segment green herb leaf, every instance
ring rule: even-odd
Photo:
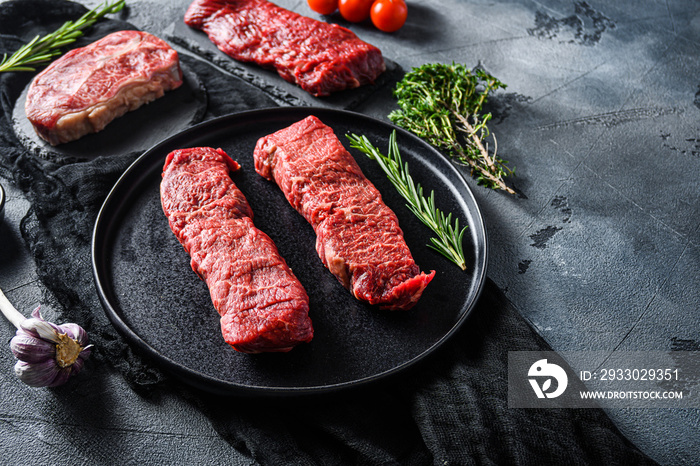
[[[423,189],[420,184],[416,184],[410,175],[408,163],[403,162],[396,141],[396,132],[392,131],[389,140],[388,156],[383,154],[366,137],[353,134],[347,135],[351,147],[357,149],[379,164],[391,183],[408,203],[406,207],[438,236],[431,238],[431,242],[428,246],[459,266],[462,270],[466,270],[466,261],[462,244],[462,240],[467,226],[460,229],[459,224],[459,219],[455,217],[454,226],[452,226],[452,213],[446,215],[435,206],[435,196],[433,190],[427,198],[423,195]]]
[[[82,35],[83,30],[90,27],[98,20],[108,14],[117,13],[125,7],[125,0],[119,0],[113,3],[107,1],[102,5],[89,11],[75,21],[67,21],[56,31],[43,37],[37,36],[10,56],[4,55],[0,65],[0,72],[19,71],[35,71],[34,67],[29,65],[43,64],[61,55],[60,48],[73,42]]]
[[[400,109],[390,112],[389,119],[394,123],[412,132],[444,152],[456,162],[470,167],[472,174],[480,184],[495,189],[502,189],[514,195],[514,190],[506,185],[504,179],[508,176],[514,174],[514,170],[507,167],[507,162],[496,155],[497,145],[496,140],[487,127],[487,123],[492,117],[490,113],[480,114],[490,92],[507,86],[481,69],[469,70],[463,65],[454,63],[450,65],[434,63],[414,68],[395,86],[394,93]],[[490,135],[494,142],[493,154],[489,154],[489,147],[487,141]]]

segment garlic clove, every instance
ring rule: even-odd
[[[10,346],[11,350],[17,359],[25,362],[32,363],[40,362],[45,360],[55,358],[56,346],[55,344],[33,336],[29,333],[22,329],[18,329],[15,336],[11,339]]]
[[[63,368],[58,370],[53,381],[46,385],[48,387],[54,387],[59,386],[65,384],[72,375],[78,372],[74,372],[74,365],[69,367]]]
[[[39,308],[36,308],[32,313],[32,317],[27,319],[20,324],[20,327],[28,332],[45,340],[56,343],[60,342],[58,335],[65,332],[61,332],[57,325],[47,321],[42,318],[39,312]]]
[[[79,357],[73,364],[70,368],[68,368],[73,374],[77,374],[83,367],[85,363],[86,358]]]
[[[86,331],[80,326],[74,323],[69,323],[65,324],[58,325],[62,332],[78,342],[82,347],[86,347],[88,345],[89,341]]]
[[[15,373],[20,380],[29,386],[38,387],[50,386],[55,381],[59,374],[60,370],[53,359],[48,359],[44,361],[36,363],[30,363],[23,361],[18,361],[14,367]]]

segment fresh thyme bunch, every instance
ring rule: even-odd
[[[8,57],[5,53],[0,64],[0,72],[19,71],[35,71],[34,65],[43,64],[61,55],[60,48],[72,43],[82,35],[82,30],[90,27],[98,20],[108,14],[117,13],[125,7],[125,0],[119,0],[113,3],[107,2],[89,11],[75,21],[67,21],[57,30],[43,37],[37,36]]]
[[[397,84],[394,93],[400,108],[389,113],[389,119],[396,124],[412,132],[443,151],[457,162],[470,167],[472,175],[477,179],[478,183],[493,189],[502,189],[514,195],[514,190],[505,184],[504,178],[513,174],[513,170],[507,167],[507,162],[496,155],[497,145],[495,136],[493,136],[494,146],[493,154],[489,153],[488,137],[492,136],[487,126],[491,117],[491,113],[481,114],[482,108],[490,91],[507,86],[481,69],[469,70],[464,65],[452,63],[451,65],[435,63],[414,68]]]

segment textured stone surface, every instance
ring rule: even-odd
[[[349,26],[363,39],[378,46],[403,71],[426,62],[462,62],[471,67],[480,64],[509,86],[490,100],[495,116],[491,130],[497,135],[500,155],[516,167],[516,198],[471,185],[483,211],[490,242],[489,275],[556,350],[698,349],[700,338],[700,201],[700,24],[700,9],[695,2],[618,1],[468,2],[457,0],[410,1],[407,25],[396,34],[384,34],[365,24]],[[0,373],[3,400],[12,392],[27,399],[22,403],[3,403],[4,435],[0,436],[0,450],[18,455],[18,462],[35,462],[28,450],[45,442],[62,444],[51,463],[101,463],[110,461],[109,448],[127,462],[148,459],[153,463],[172,461],[174,450],[183,463],[198,459],[193,449],[206,449],[223,464],[235,464],[231,447],[215,433],[202,415],[174,396],[155,403],[142,401],[106,368],[91,368],[105,374],[103,391],[77,397],[67,389],[48,392],[26,388],[3,369]],[[700,455],[698,410],[622,410],[609,413],[623,432],[646,453],[663,464],[693,464]],[[41,287],[36,283],[17,226],[28,204],[9,186],[0,253],[0,286],[19,308],[29,309],[41,302]],[[187,1],[132,0],[122,18],[156,34],[176,31]],[[360,104],[352,103],[357,110],[383,119],[395,106],[387,86]],[[317,17],[302,0],[279,0],[279,4],[306,15]],[[90,440],[92,430],[102,431],[109,445],[94,445]],[[9,323],[0,324],[0,339],[7,342],[14,331]],[[91,417],[84,410],[103,403],[104,418]],[[1,351],[0,362],[5,369],[13,364],[10,352]],[[110,418],[120,420],[120,431],[111,433]]]

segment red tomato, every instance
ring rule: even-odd
[[[343,18],[351,22],[360,22],[370,18],[370,10],[375,0],[338,0],[338,8]]]
[[[404,0],[376,0],[372,6],[371,11],[371,19],[373,24],[382,31],[387,32],[395,32],[403,26],[407,17],[407,6]]]
[[[320,14],[325,15],[329,15],[333,13],[337,10],[338,6],[338,0],[307,0],[309,7],[314,11]]]

